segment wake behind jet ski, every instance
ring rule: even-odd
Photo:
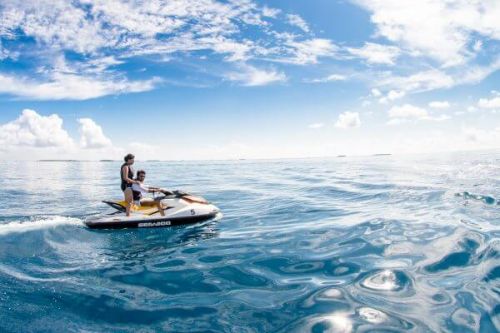
[[[208,220],[214,218],[221,211],[217,207],[210,203],[202,197],[197,197],[181,191],[174,191],[169,194],[155,198],[160,204],[166,216],[161,216],[160,212],[157,206],[134,206],[129,217],[126,216],[126,209],[127,203],[124,201],[112,200],[103,202],[117,210],[114,212],[106,215],[88,218],[84,223],[90,228],[99,229],[143,228],[175,226],[194,223]]]

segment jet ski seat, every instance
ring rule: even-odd
[[[133,204],[132,207],[132,211],[140,213],[144,215],[151,215],[155,214],[159,212],[158,208],[155,206],[145,206]],[[125,212],[127,203],[125,202],[127,201],[121,201],[115,200],[117,201],[103,201],[103,202],[120,211]],[[166,210],[170,207],[165,207],[162,209]]]

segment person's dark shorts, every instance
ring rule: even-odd
[[[125,188],[130,188],[133,186],[130,184],[123,184],[121,185],[121,189],[123,192],[127,189]]]

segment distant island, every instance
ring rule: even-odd
[[[337,155],[338,158],[342,158],[348,156],[346,155]]]

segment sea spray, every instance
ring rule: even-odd
[[[69,225],[82,226],[82,220],[77,218],[68,217],[62,216],[41,216],[39,217],[32,217],[31,219],[24,221],[15,221],[4,224],[0,224],[0,236],[6,235],[14,233],[21,233],[58,227],[64,225]]]

